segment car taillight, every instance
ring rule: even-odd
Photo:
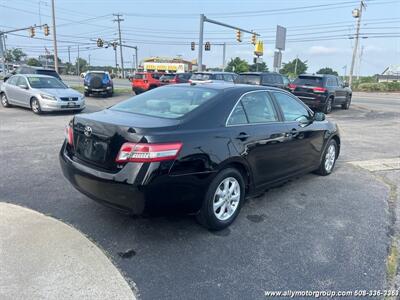
[[[294,90],[295,90],[296,86],[295,84],[290,84],[288,85],[289,89]]]
[[[69,125],[67,125],[65,129],[65,136],[68,144],[71,144],[69,145],[73,146],[73,142],[74,138],[73,133],[73,128]]]
[[[319,93],[323,93],[327,91],[326,88],[320,87],[314,87],[313,90],[313,92]]]
[[[157,162],[176,159],[181,149],[183,144],[179,142],[174,143],[157,144],[137,143],[124,143],[121,148],[119,152],[117,157],[116,162],[120,163],[127,162]]]

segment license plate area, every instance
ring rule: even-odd
[[[88,160],[97,163],[105,163],[108,148],[108,144],[105,142],[98,139],[94,137],[89,138],[84,135],[80,134],[79,136],[78,134],[76,153],[78,156],[85,160]]]

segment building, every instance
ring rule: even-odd
[[[196,60],[191,61],[185,60],[181,58],[168,58],[156,57],[152,57],[143,60],[143,71],[155,71],[173,73],[177,73],[190,72],[196,70],[197,68]]]
[[[400,65],[392,65],[388,67],[379,75],[376,75],[377,81],[380,82],[400,82]]]

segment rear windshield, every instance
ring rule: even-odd
[[[174,74],[165,74],[161,76],[160,78],[161,82],[163,80],[170,80],[174,79],[176,75]]]
[[[40,70],[36,70],[36,73],[41,75],[45,75],[52,76],[56,78],[60,79],[60,77],[56,71],[52,70],[42,70],[38,69]]]
[[[122,102],[117,104],[109,109],[114,110],[140,114],[157,117],[170,118],[172,119],[181,117],[203,104],[218,94],[217,91],[205,88],[193,87],[169,87],[165,88],[159,88],[151,90]]]
[[[29,83],[32,88],[41,89],[66,89],[67,87],[66,85],[56,78],[52,77],[37,77],[29,76],[28,79]]]
[[[146,79],[146,74],[135,74],[134,77],[134,79]]]
[[[212,75],[210,74],[200,73],[196,73],[192,75],[190,79],[193,80],[199,80],[197,81],[205,80],[203,81],[207,80],[210,80]]]
[[[323,78],[321,77],[305,76],[301,76],[294,80],[293,83],[297,85],[315,86],[322,87],[323,85]]]
[[[260,75],[254,74],[240,74],[236,80],[237,83],[248,84],[260,84]]]

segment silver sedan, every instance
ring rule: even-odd
[[[67,110],[80,111],[85,108],[85,99],[82,94],[70,88],[58,79],[47,75],[28,74],[24,75],[14,75],[1,85],[0,92],[1,103],[5,108],[13,105],[31,108],[34,113],[39,114],[46,111],[60,111]]]

